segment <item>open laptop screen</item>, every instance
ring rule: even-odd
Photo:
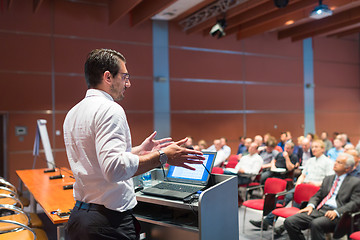
[[[203,152],[203,157],[204,155],[205,159],[203,162],[204,165],[200,164],[187,164],[190,166],[195,168],[195,170],[192,170],[186,169],[182,167],[174,166],[170,165],[169,168],[167,176],[167,180],[173,182],[191,183],[193,184],[206,185],[210,176],[208,172],[208,171],[211,172],[215,160],[216,154],[216,152]]]

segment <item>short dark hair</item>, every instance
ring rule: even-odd
[[[126,63],[125,57],[120,53],[114,50],[108,49],[95,49],[90,52],[85,63],[84,72],[85,70],[85,77],[88,88],[93,88],[100,84],[102,79],[102,76],[105,71],[109,71],[113,77],[117,75],[120,70],[118,65],[119,59],[125,63]]]
[[[267,146],[275,148],[277,144],[276,141],[277,140],[273,137],[269,137],[269,138],[265,144],[265,146]]]

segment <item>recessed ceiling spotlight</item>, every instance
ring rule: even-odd
[[[310,14],[310,18],[317,19],[321,19],[332,15],[333,11],[327,6],[328,5],[322,4],[322,0],[319,0],[319,6],[315,7],[315,8]]]

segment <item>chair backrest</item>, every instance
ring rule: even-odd
[[[294,202],[301,204],[301,202],[305,201],[309,201],[312,196],[320,189],[320,187],[310,184],[300,184],[296,186],[294,194]]]
[[[238,156],[238,155],[233,154],[235,155],[230,155],[227,162],[226,167],[227,168],[235,168],[235,167],[239,161]]]
[[[264,194],[269,193],[273,193],[275,194],[284,191],[286,188],[287,183],[285,180],[277,178],[267,178],[265,182],[264,189]]]
[[[224,170],[220,167],[213,167],[212,171],[211,172],[211,173],[222,174],[224,173]]]

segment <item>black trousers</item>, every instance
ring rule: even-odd
[[[284,223],[285,229],[286,229],[291,240],[305,240],[305,238],[301,231],[310,228],[311,230],[311,240],[321,240],[325,239],[325,233],[333,232],[340,218],[336,217],[333,221],[324,216],[327,210],[333,210],[327,207],[328,206],[324,206],[318,210],[314,209],[310,215],[306,213],[299,213],[287,218]]]
[[[133,216],[132,211],[121,212],[110,210],[101,205],[91,204],[84,207],[75,206],[71,213],[70,217],[65,229],[71,240],[98,240],[102,239],[107,240],[107,239],[118,240],[138,240],[140,232],[140,225],[136,218]]]

